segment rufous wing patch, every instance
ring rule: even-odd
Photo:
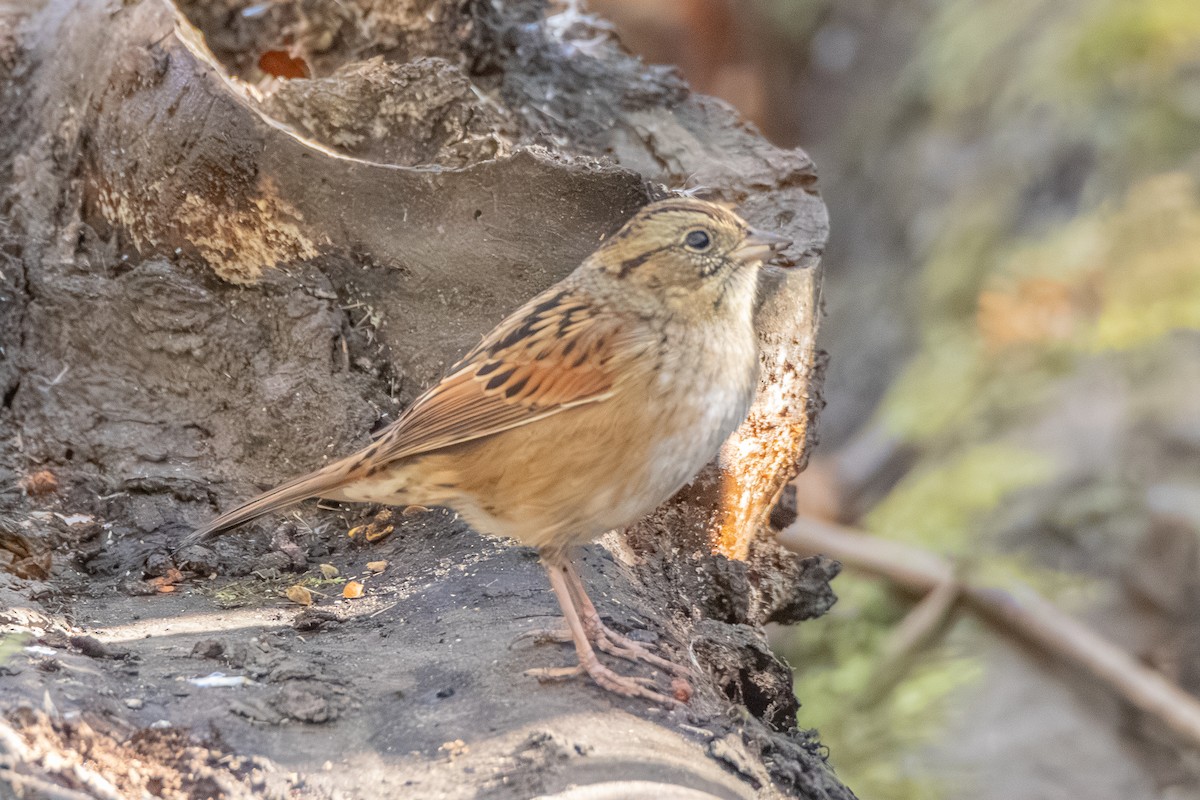
[[[585,403],[598,402],[610,397],[643,348],[617,315],[600,311],[583,297],[570,290],[555,288],[533,299],[496,328],[436,385],[415,401],[396,422],[380,433],[378,440],[370,448],[369,461],[386,462],[501,432]]]

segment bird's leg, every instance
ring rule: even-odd
[[[587,593],[582,580],[569,557],[561,556],[554,560],[561,568],[586,636],[590,642],[603,652],[631,661],[643,661],[678,677],[691,677],[693,673],[686,667],[672,662],[653,653],[646,645],[622,635],[605,625]],[[538,643],[555,642],[562,643],[574,641],[574,636],[567,626],[549,629],[539,629],[523,633],[516,637],[514,643],[531,639]]]
[[[577,667],[564,669],[533,669],[526,673],[542,679],[556,679],[586,673],[601,687],[622,695],[640,697],[659,703],[679,705],[679,700],[649,688],[653,683],[647,679],[624,676],[614,672],[602,664],[597,657],[578,614],[566,576],[569,567],[559,558],[543,558],[550,583],[562,610],[575,647],[579,663]]]
[[[605,625],[587,593],[582,580],[570,559],[563,558],[563,568],[567,583],[578,606],[582,624],[590,640],[602,651],[629,660],[641,660],[681,677],[688,677],[692,674],[689,669],[654,654],[643,644],[618,633]]]

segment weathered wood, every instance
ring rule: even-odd
[[[0,62],[0,175],[13,269],[5,269],[0,465],[49,465],[66,485],[52,500],[1,498],[40,542],[81,551],[79,567],[104,600],[74,599],[76,618],[95,621],[97,637],[139,654],[147,708],[111,710],[137,728],[163,717],[194,731],[218,730],[226,748],[264,756],[318,785],[353,792],[411,780],[443,796],[524,797],[600,780],[607,771],[730,797],[850,797],[795,725],[790,672],[766,647],[760,624],[814,617],[832,604],[830,561],[792,557],[772,542],[765,516],[807,456],[820,393],[816,339],[825,215],[808,157],[772,147],[718,101],[690,95],[677,78],[629,58],[572,11],[544,21],[540,3],[399,3],[388,15],[351,2],[270,6],[50,0],[11,28],[15,55]],[[382,557],[392,565],[369,583],[369,602],[332,609],[347,618],[328,633],[297,633],[291,611],[221,612],[207,596],[186,591],[164,598],[109,596],[133,576],[163,572],[170,543],[221,505],[361,445],[373,423],[393,415],[508,311],[573,268],[601,237],[666,186],[691,184],[737,206],[753,223],[792,234],[804,267],[766,284],[759,319],[765,365],[759,403],[716,465],[649,520],[589,553],[585,567],[602,611],[618,625],[656,629],[675,657],[691,657],[699,672],[689,715],[663,715],[580,684],[539,687],[520,672],[556,658],[555,650],[507,647],[529,618],[553,615],[554,603],[527,551],[480,539],[445,514],[398,517],[392,538],[366,552],[347,548],[338,523],[321,534],[283,530],[268,553],[252,530],[188,554],[184,567],[203,575],[300,568],[325,559],[348,571]],[[186,653],[213,636],[240,654],[225,667],[263,673],[234,703],[204,690],[179,698],[166,689],[216,664],[161,662],[163,646]],[[315,80],[262,81],[255,55],[286,40]],[[27,515],[39,503],[97,519],[90,529]],[[105,661],[93,685],[125,693],[123,674]],[[38,675],[25,674],[0,700],[10,703],[35,691]],[[729,699],[748,704],[752,717],[727,714]],[[251,634],[265,649],[244,654]]]

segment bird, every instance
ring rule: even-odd
[[[691,672],[604,624],[571,560],[576,548],[612,530],[631,526],[693,480],[747,416],[758,386],[759,351],[753,320],[760,269],[792,243],[786,236],[754,228],[727,206],[689,196],[673,196],[644,205],[566,277],[509,315],[361,450],[257,496],[197,529],[178,549],[305,499],[450,508],[479,533],[511,538],[537,549],[566,623],[556,638],[575,644],[576,666],[527,671],[543,680],[585,674],[605,690],[669,704],[691,689],[662,693],[648,679],[620,674],[600,661],[596,651],[651,664],[683,681]]]

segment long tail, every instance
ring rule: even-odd
[[[227,530],[264,515],[300,501],[316,497],[327,496],[339,487],[345,484],[361,461],[355,454],[311,473],[298,477],[270,490],[225,513],[193,532],[178,545],[176,551],[196,543],[211,535]]]

